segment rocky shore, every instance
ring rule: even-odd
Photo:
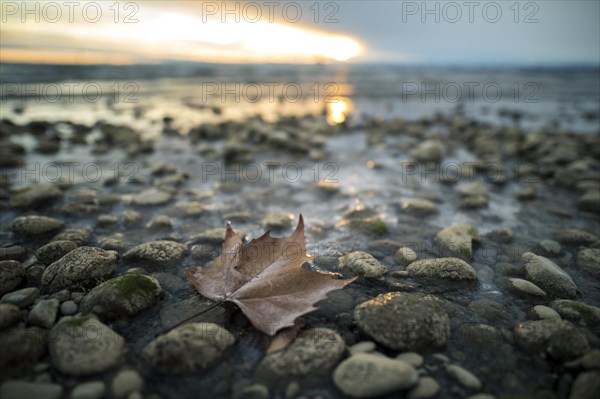
[[[100,399],[234,398],[238,399],[363,398],[595,398],[600,388],[600,143],[597,136],[561,131],[492,126],[457,115],[438,115],[413,121],[372,119],[329,126],[323,117],[283,117],[272,123],[259,118],[200,125],[188,131],[177,131],[165,117],[165,134],[150,142],[132,127],[98,123],[93,126],[35,121],[20,126],[4,118],[0,123],[0,202],[2,209],[0,232],[0,394],[1,398]],[[218,256],[227,220],[248,240],[271,228],[274,235],[289,235],[299,213],[306,218],[307,248],[315,258],[305,267],[359,279],[343,290],[334,292],[309,316],[298,338],[285,350],[266,355],[266,342],[234,305],[220,306],[161,336],[154,334],[212,304],[198,295],[186,279],[187,271]]]

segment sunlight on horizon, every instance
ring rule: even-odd
[[[157,9],[148,9],[138,23],[128,24],[86,23],[82,21],[58,24],[38,23],[4,23],[3,31],[7,34],[0,52],[4,62],[20,62],[101,63],[116,64],[161,62],[167,60],[207,62],[250,63],[270,62],[277,63],[316,63],[332,61],[347,61],[361,54],[361,47],[357,41],[350,37],[312,30],[307,28],[274,22],[260,21],[253,23],[245,21],[236,22],[204,21],[198,16],[181,12],[167,12]]]

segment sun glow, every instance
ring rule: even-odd
[[[335,125],[343,123],[346,119],[347,115],[350,110],[350,100],[346,98],[337,97],[327,104],[327,122],[331,125]]]
[[[192,61],[245,63],[262,62],[306,63],[330,61],[347,61],[359,55],[361,51],[359,43],[353,38],[311,30],[300,26],[264,21],[257,22],[206,20],[192,13],[147,9],[136,24],[93,24],[80,22],[60,24],[7,24],[2,28],[8,32],[7,40],[3,40],[3,57],[11,58],[11,54],[31,58],[33,62],[40,62],[49,57],[48,51],[54,51],[57,55],[49,58],[65,57],[70,61],[87,57],[97,60],[103,56],[108,60],[113,59],[120,60],[129,59],[153,62],[163,59]],[[37,48],[40,59],[35,61]],[[28,49],[26,53],[15,51]]]

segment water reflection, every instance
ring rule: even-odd
[[[346,119],[346,118],[352,107],[351,108],[352,103],[351,103],[350,99],[343,97],[336,97],[327,103],[327,122],[331,125],[335,125],[343,123]]]

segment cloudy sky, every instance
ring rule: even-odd
[[[369,1],[365,0],[345,1],[158,1],[86,1],[64,2],[30,1],[25,3],[1,0],[0,56],[3,62],[112,63],[153,63],[168,60],[245,63],[250,62],[371,62],[473,65],[600,64],[600,2],[596,0],[582,1],[549,0],[539,1]]]

